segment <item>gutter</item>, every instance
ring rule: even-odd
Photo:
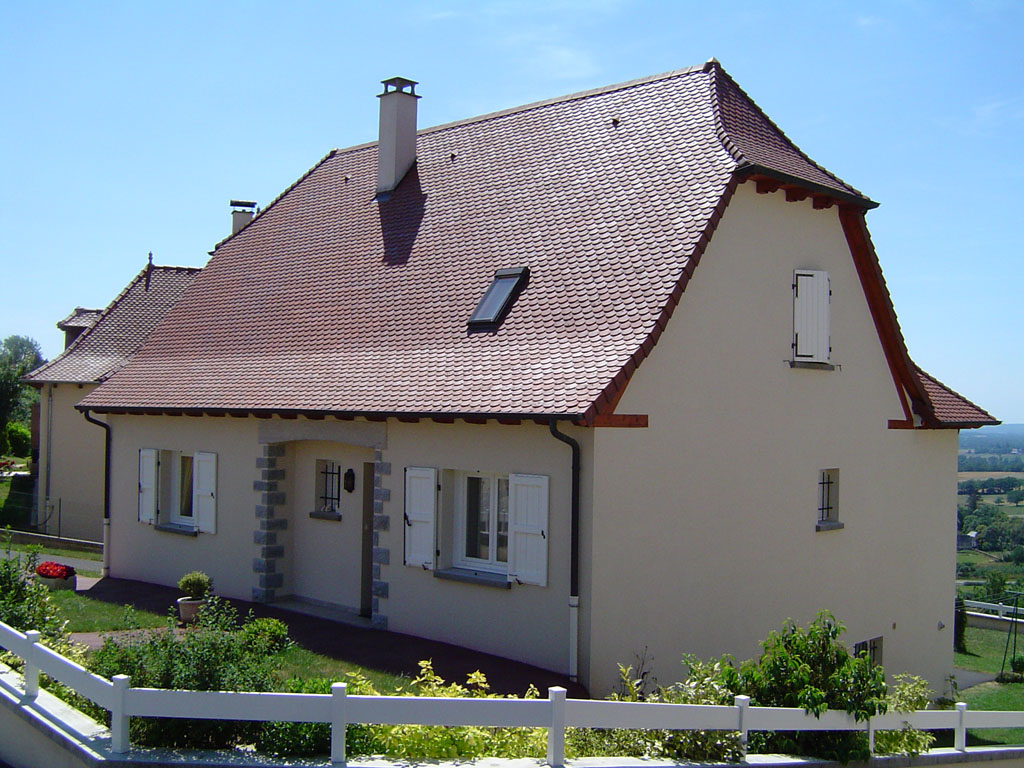
[[[576,440],[558,430],[556,418],[551,418],[548,423],[552,436],[570,446],[572,453],[571,488],[571,531],[569,617],[569,678],[574,682],[578,682],[579,622],[578,618],[579,602],[579,538],[580,516],[580,445]]]
[[[101,573],[102,577],[109,576],[110,565],[109,561],[110,543],[110,477],[112,433],[110,425],[93,417],[88,409],[83,409],[82,413],[86,421],[101,427],[105,430],[104,479],[103,526],[103,551]]]

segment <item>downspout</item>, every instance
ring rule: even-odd
[[[579,541],[580,495],[580,445],[575,439],[558,431],[556,418],[550,418],[549,429],[553,437],[569,445],[572,451],[571,490],[571,531],[569,617],[569,677],[574,682],[578,682],[578,658],[579,636],[578,620],[579,600]]]
[[[48,521],[47,513],[50,495],[51,481],[52,449],[52,441],[53,383],[47,383],[46,440],[46,466],[43,499],[37,504],[36,523]]]
[[[85,419],[89,422],[105,429],[104,485],[103,518],[103,549],[101,573],[102,577],[108,577],[110,569],[110,481],[111,447],[111,429],[110,425],[91,416],[87,409],[82,412]]]

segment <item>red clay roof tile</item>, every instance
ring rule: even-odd
[[[943,426],[959,426],[967,428],[999,424],[1000,422],[988,413],[919,368],[915,368],[919,379],[932,404],[936,420]]]

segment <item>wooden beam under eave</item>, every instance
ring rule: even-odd
[[[772,179],[762,178],[756,179],[756,191],[760,194],[768,194],[777,191],[782,186],[780,182]]]
[[[590,426],[595,427],[620,428],[648,428],[648,414],[597,414],[590,422]]]
[[[417,423],[420,421],[419,417],[403,416],[397,416],[397,421],[404,423]]]
[[[813,209],[827,209],[833,207],[835,204],[835,200],[826,196],[813,196]]]
[[[808,191],[800,188],[787,187],[785,191],[785,198],[787,202],[798,202],[806,199],[810,194]]]

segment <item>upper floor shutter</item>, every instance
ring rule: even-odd
[[[828,273],[824,271],[808,270],[795,270],[794,275],[794,329],[793,350],[794,360],[828,363],[830,358],[830,282]]]
[[[139,452],[138,477],[138,522],[153,524],[156,520],[157,502],[157,450],[143,447]]]
[[[511,474],[509,478],[509,546],[508,579],[517,583],[547,586],[547,567],[548,545],[547,541],[549,477],[539,475]]]
[[[406,565],[433,570],[435,557],[435,527],[437,492],[437,470],[433,468],[407,467],[405,471],[404,515],[404,561]]]
[[[217,457],[216,453],[196,452],[193,461],[193,512],[196,526],[200,532],[209,533],[216,533],[216,503]]]

